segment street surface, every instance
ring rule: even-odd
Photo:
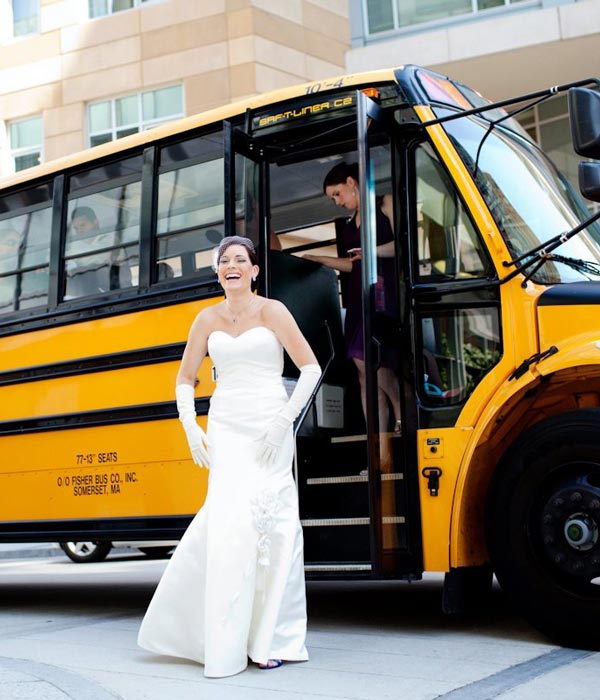
[[[600,696],[600,654],[555,647],[507,610],[501,591],[495,590],[490,607],[473,619],[451,620],[440,613],[441,577],[432,575],[420,583],[308,583],[310,662],[285,665],[274,671],[261,671],[252,665],[245,673],[225,679],[204,679],[201,666],[186,661],[152,655],[136,647],[137,628],[167,560],[150,561],[134,550],[113,553],[105,563],[76,565],[57,553],[26,551],[27,558],[19,558],[19,551],[2,555],[0,547],[0,700],[300,700],[307,699],[483,700],[497,698],[504,700],[597,700]]]

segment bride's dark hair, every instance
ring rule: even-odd
[[[228,236],[223,238],[216,251],[215,258],[215,268],[219,264],[221,257],[228,248],[233,245],[241,245],[247,250],[250,260],[253,265],[258,265],[258,258],[254,244],[252,240],[246,237],[234,235],[235,236]]]

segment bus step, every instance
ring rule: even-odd
[[[367,434],[357,434],[355,435],[348,435],[335,437],[331,437],[331,444],[338,444],[356,442],[366,442],[367,438]],[[402,433],[390,432],[389,432],[379,434],[394,439],[398,439],[402,437]]]
[[[321,518],[305,519],[301,520],[302,527],[329,527],[352,526],[362,526],[370,524],[370,517],[365,517],[361,518]],[[405,516],[383,516],[382,519],[383,524],[405,524]]]
[[[353,442],[363,442],[367,440],[367,434],[359,434],[357,435],[350,435],[335,437],[331,437],[331,444],[337,444]]]
[[[343,572],[347,573],[356,572],[366,572],[371,571],[372,567],[369,563],[316,563],[312,564],[305,564],[305,573],[316,573]]]
[[[327,477],[308,478],[305,483],[308,485],[340,484],[359,483],[366,483],[368,480],[368,475],[358,475]],[[404,476],[402,472],[397,472],[395,473],[391,473],[381,474],[381,481],[390,481],[403,480]]]
[[[305,563],[314,564],[343,565],[356,562],[370,563],[370,528],[363,523],[368,523],[368,518],[357,518],[329,519],[329,523],[343,521],[347,526],[329,527],[317,526],[328,520],[306,518],[303,523],[311,523],[304,527],[304,545]]]

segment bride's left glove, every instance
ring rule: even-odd
[[[184,428],[193,460],[200,467],[210,468],[209,452],[208,451],[209,446],[207,437],[205,433],[196,421],[196,417],[194,397],[194,387],[187,384],[180,384],[176,386],[176,399],[179,418]]]
[[[266,466],[274,462],[280,449],[284,442],[287,434],[294,421],[307,403],[321,376],[321,369],[317,363],[301,366],[299,379],[289,400],[276,415],[263,437],[257,455],[259,462]]]

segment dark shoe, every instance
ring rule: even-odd
[[[266,664],[258,664],[259,669],[264,670],[269,670],[273,669],[278,668],[283,665],[283,660],[279,659],[269,659]]]

